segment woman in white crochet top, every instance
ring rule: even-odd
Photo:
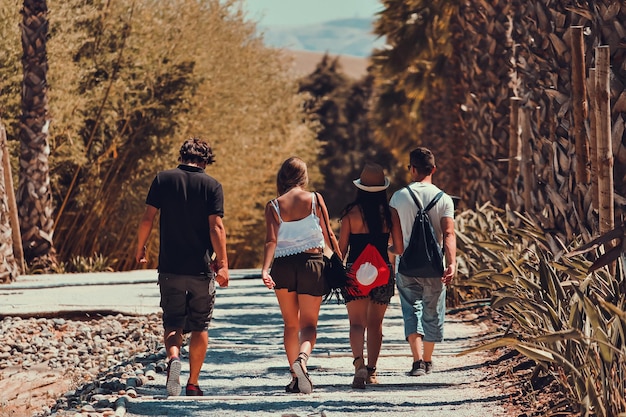
[[[320,221],[329,222],[327,208],[321,195],[306,190],[308,183],[307,167],[304,161],[296,157],[291,157],[282,164],[277,176],[277,189],[278,197],[268,202],[265,209],[266,231],[262,277],[264,284],[275,291],[284,323],[284,345],[293,380],[286,387],[286,391],[292,393],[312,393],[313,385],[307,371],[306,364],[315,344],[317,333],[317,325],[320,308],[325,289],[323,273],[324,262],[322,253],[325,245],[337,248],[337,241],[332,231],[320,226]]]

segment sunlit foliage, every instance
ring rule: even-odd
[[[61,261],[100,253],[116,260],[115,269],[134,269],[136,229],[150,182],[157,171],[177,165],[177,152],[183,140],[191,136],[203,137],[212,143],[217,162],[206,170],[223,183],[226,197],[226,223],[232,267],[258,266],[264,237],[263,212],[264,203],[275,194],[274,178],[282,160],[294,153],[309,161],[316,158],[314,136],[303,117],[295,83],[288,75],[288,61],[280,52],[266,48],[255,34],[255,25],[246,19],[240,0],[129,0],[115,1],[49,0],[50,38],[48,42],[51,127],[51,177],[55,202],[55,244]],[[9,65],[3,65],[0,89],[9,127],[9,139],[15,139],[15,96],[19,91],[19,67],[13,62],[18,56],[19,37],[16,19],[11,26],[4,17],[0,25],[0,52]],[[149,247],[150,268],[156,266],[158,234],[154,234]],[[0,5],[0,16],[18,16],[19,4]],[[320,178],[312,169],[313,180]]]

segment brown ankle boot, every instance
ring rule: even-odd
[[[365,389],[365,384],[368,374],[364,361],[362,357],[354,358],[353,364],[355,368],[355,372],[354,377],[352,384],[352,388]]]

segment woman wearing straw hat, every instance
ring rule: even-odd
[[[393,228],[392,213],[389,207],[386,191],[389,185],[389,179],[385,177],[383,169],[380,165],[373,163],[366,163],[359,178],[353,181],[357,189],[357,198],[342,211],[339,245],[341,253],[346,254],[349,273],[349,284],[341,291],[346,302],[350,326],[349,336],[355,370],[352,388],[364,389],[366,384],[378,384],[376,366],[382,343],[382,322],[386,310],[394,293],[395,284],[387,250],[391,239],[396,247],[402,247],[402,233],[399,227]],[[367,363],[364,357],[365,335],[367,331]]]

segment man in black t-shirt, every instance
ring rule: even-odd
[[[204,172],[205,167],[215,162],[211,147],[205,142],[195,137],[184,142],[180,150],[180,165],[176,168],[159,172],[152,183],[146,199],[146,208],[138,229],[137,263],[146,263],[146,243],[150,234],[155,216],[160,210],[160,242],[158,268],[165,343],[168,359],[168,373],[166,386],[169,395],[179,395],[181,391],[180,376],[181,371],[180,352],[184,333],[191,333],[189,345],[189,378],[186,388],[186,396],[204,395],[197,384],[208,346],[208,326],[212,316],[215,297],[215,281],[222,287],[228,286],[229,276],[226,248],[226,234],[222,219],[224,214],[222,185]]]

